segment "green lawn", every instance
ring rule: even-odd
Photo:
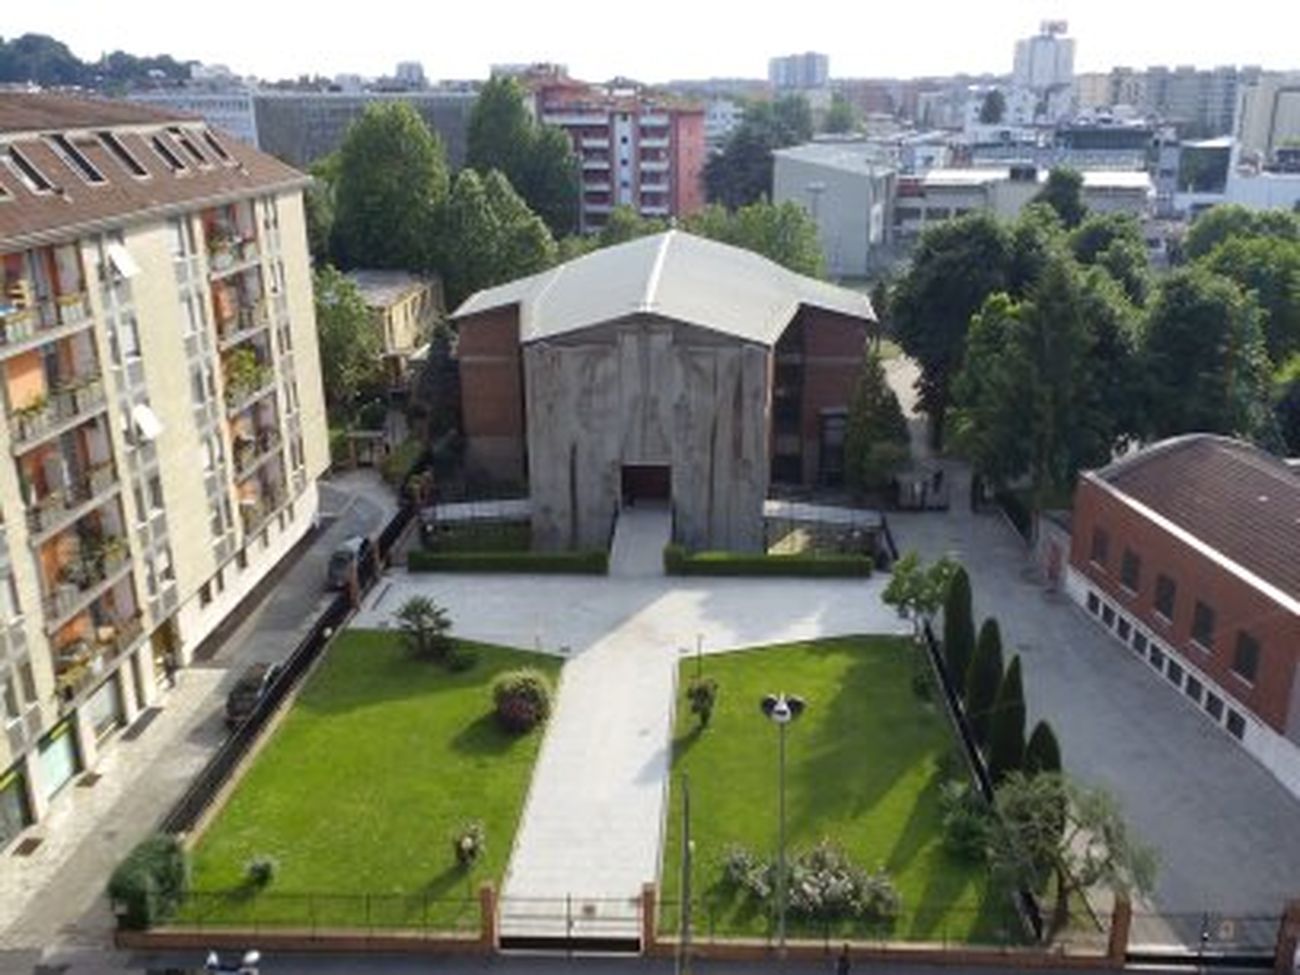
[[[282,725],[193,853],[193,888],[199,891],[229,891],[225,896],[194,898],[181,919],[209,923],[257,923],[467,927],[477,925],[477,906],[467,903],[483,880],[501,881],[540,741],[540,731],[515,739],[499,730],[491,712],[490,685],[497,672],[528,664],[558,675],[559,661],[524,652],[474,644],[480,658],[474,669],[458,674],[409,656],[397,634],[348,630],[342,634]],[[486,826],[487,852],[468,876],[456,867],[450,838],[464,822],[478,818]],[[259,854],[278,860],[278,874],[263,894],[254,894],[245,884],[245,864]]]
[[[888,935],[909,940],[1005,940],[1009,916],[1005,897],[990,896],[984,870],[951,857],[942,848],[938,795],[943,776],[940,758],[956,747],[938,704],[921,703],[910,689],[915,663],[910,640],[890,637],[848,637],[705,657],[704,672],[719,682],[719,701],[710,726],[699,734],[684,697],[678,700],[672,789],[663,877],[665,904],[675,905],[680,897],[681,773],[689,773],[692,807],[694,929],[698,935],[766,935],[770,921],[721,884],[723,853],[730,844],[741,844],[760,856],[775,858],[777,839],[778,730],[760,713],[759,702],[766,693],[800,694],[809,703],[806,712],[787,732],[787,848],[793,852],[829,837],[866,868],[886,867],[902,895],[903,913]],[[789,934],[822,935],[821,926],[801,926],[791,919]],[[682,662],[680,684],[683,690],[695,671],[695,661]],[[665,926],[675,929],[679,921],[676,907],[665,909]],[[842,927],[833,933],[847,937],[856,932]]]

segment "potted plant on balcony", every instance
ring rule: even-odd
[[[229,353],[225,360],[225,374],[228,396],[232,405],[256,389],[261,384],[264,368],[259,364],[255,351],[243,345]]]
[[[38,429],[39,422],[44,418],[49,402],[48,397],[44,392],[40,392],[21,407],[16,408],[13,412],[21,431],[24,439]]]

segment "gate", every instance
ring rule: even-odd
[[[1127,957],[1129,964],[1186,964],[1191,962],[1206,966],[1255,967],[1272,970],[1281,918],[1277,913],[1249,912],[1202,911],[1190,912],[1133,913]]]
[[[639,954],[642,950],[642,906],[640,898],[593,898],[576,895],[561,897],[502,897],[499,903],[499,944],[502,951],[530,951],[576,953],[590,952]]]

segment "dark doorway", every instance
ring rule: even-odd
[[[671,467],[667,465],[623,465],[622,470],[622,495],[624,504],[630,506],[640,501],[668,501],[671,496]]]

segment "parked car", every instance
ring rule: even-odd
[[[355,565],[359,573],[369,570],[375,557],[374,545],[367,536],[353,536],[342,543],[332,554],[328,565],[327,580],[330,589],[342,589],[347,586],[351,569]]]
[[[282,669],[278,663],[258,662],[248,666],[228,695],[225,714],[227,726],[233,730],[245,721],[257,707]]]

